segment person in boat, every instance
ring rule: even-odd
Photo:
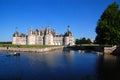
[[[14,52],[14,55],[16,55],[16,52]]]

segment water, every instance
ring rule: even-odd
[[[21,53],[21,55],[19,56],[6,56],[7,53],[5,52],[0,52],[0,80],[120,80],[120,75],[119,77],[120,71],[120,58],[110,55],[98,55],[97,53],[91,52],[82,52],[76,51],[64,52],[61,50],[55,50],[57,51],[53,51],[41,53]]]

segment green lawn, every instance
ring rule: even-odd
[[[78,46],[113,46],[111,45],[105,45],[93,44],[82,44],[80,45],[75,45]]]
[[[0,47],[10,47],[19,48],[17,47],[24,48],[40,48],[53,47],[58,47],[54,45],[55,46],[51,45],[19,45],[7,44],[0,44]]]

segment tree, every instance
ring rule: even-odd
[[[78,39],[76,39],[75,42],[76,45],[80,44],[80,40]]]
[[[84,37],[80,39],[80,44],[86,44],[86,38]]]
[[[91,38],[89,38],[86,40],[88,42],[85,42],[89,44],[93,42],[89,39]]]
[[[118,4],[115,2],[114,2],[108,6],[106,10],[105,10],[101,16],[101,17],[98,21],[96,29],[97,36],[96,37],[95,42],[99,44],[119,44],[120,42],[120,12]]]
[[[84,36],[83,38],[77,39],[76,38],[75,42],[76,45],[83,44],[88,44],[92,43],[90,39],[88,38],[87,40]]]

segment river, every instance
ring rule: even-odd
[[[120,71],[120,58],[110,55],[100,55],[94,52],[88,52],[74,51],[70,51],[54,50],[56,51],[52,51],[41,53],[20,53],[20,56],[5,56],[9,53],[5,52],[0,52],[0,80],[120,80],[120,75],[119,77]]]

